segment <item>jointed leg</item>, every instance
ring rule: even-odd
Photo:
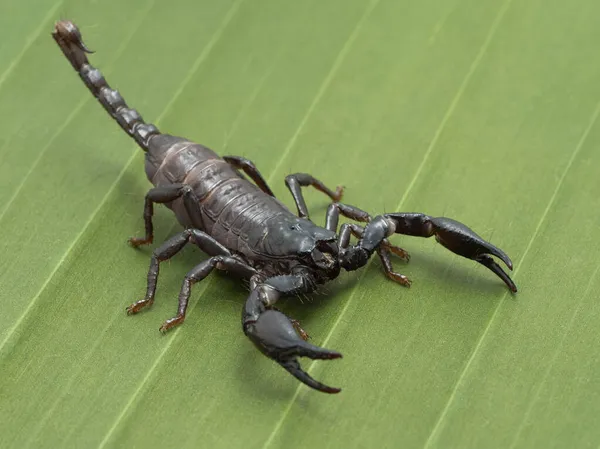
[[[188,229],[170,238],[153,252],[147,277],[147,290],[145,298],[130,305],[127,309],[127,314],[132,314],[136,313],[143,308],[153,303],[155,294],[160,262],[170,259],[172,257],[185,247],[185,245],[191,242],[195,244],[204,252],[212,256],[231,256],[231,253],[223,246],[213,238],[201,231],[193,229]]]
[[[356,207],[339,203],[332,203],[327,210],[326,228],[335,232],[337,229],[340,214],[347,218],[362,222],[369,222],[373,219],[368,213]],[[408,262],[410,259],[408,252],[401,248],[392,244],[386,238],[382,241],[381,246]],[[345,224],[340,229],[340,241],[342,241],[342,234],[351,232],[356,238],[361,238],[364,230],[362,226]],[[343,248],[347,247],[349,240],[349,233],[346,237],[348,240]]]
[[[311,186],[324,193],[333,201],[337,201],[341,200],[343,193],[343,186],[338,186],[335,192],[331,190],[320,181],[308,174],[304,173],[297,173],[295,174],[289,175],[285,178],[285,182],[292,195],[298,210],[298,215],[302,218],[309,218],[308,208],[307,208],[301,189],[303,187]]]
[[[386,276],[404,286],[409,287],[411,283],[407,277],[394,271],[390,260],[389,253],[393,253],[407,262],[411,259],[408,252],[398,246],[391,244],[387,238],[383,238],[377,247],[376,251],[382,263]],[[362,222],[371,222],[372,218],[368,213],[356,207],[339,203],[332,203],[327,210],[326,228],[335,231],[337,228],[340,214],[351,219]],[[350,233],[359,239],[363,237],[364,228],[358,225],[345,223],[340,230],[340,249],[344,250],[349,246]]]
[[[249,176],[257,185],[258,187],[266,193],[271,196],[275,196],[268,185],[266,181],[261,174],[253,162],[245,158],[236,156],[224,156],[223,159],[230,164],[235,168],[239,170],[243,170],[245,174]]]
[[[244,307],[242,315],[242,323],[244,332],[261,352],[278,363],[296,378],[310,387],[326,393],[338,393],[340,389],[327,386],[317,381],[302,369],[296,357],[304,356],[314,359],[333,359],[341,357],[339,353],[315,346],[305,341],[305,335],[298,335],[296,323],[273,307],[279,298],[313,290],[315,284],[308,274],[269,277],[263,283],[255,284]]]
[[[216,256],[208,259],[199,264],[190,271],[185,277],[179,295],[177,315],[174,317],[164,322],[160,328],[160,332],[164,332],[184,322],[192,285],[206,278],[215,268],[226,271],[229,271],[241,277],[250,277],[257,272],[245,263],[233,257],[225,256]]]
[[[406,276],[401,274],[394,271],[391,261],[390,262],[389,252],[384,248],[380,246],[376,251],[382,263],[384,270],[386,276],[392,280],[406,287],[410,287],[411,282]]]
[[[152,243],[153,239],[153,225],[152,221],[153,211],[153,204],[156,203],[162,204],[171,202],[183,196],[186,209],[195,223],[201,223],[200,213],[198,209],[198,200],[191,187],[183,184],[171,184],[173,185],[155,187],[148,191],[145,198],[145,203],[143,216],[145,225],[145,238],[137,238],[133,237],[129,239],[129,243],[134,247]]]
[[[407,252],[401,248],[390,243],[387,239],[383,239],[376,251],[382,263],[386,276],[391,279],[409,288],[412,282],[405,276],[394,271],[390,258],[390,252],[394,254],[408,262],[410,258]],[[351,234],[355,236],[356,238],[361,239],[364,233],[364,228],[355,224],[344,223],[340,230],[339,245],[341,250],[348,248]]]
[[[336,202],[329,205],[326,214],[326,229],[336,232],[337,229],[340,215],[353,220],[366,223],[370,222],[373,218],[367,212],[354,206]]]
[[[364,231],[364,227],[354,224],[346,223],[341,226],[340,231],[339,243],[340,249],[344,249],[348,248],[351,234],[358,239],[362,238]],[[390,243],[387,238],[382,240],[380,247],[381,248],[392,253],[408,262],[410,258],[409,254],[403,249]]]

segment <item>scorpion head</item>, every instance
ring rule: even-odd
[[[295,217],[291,219],[281,217],[267,224],[266,230],[261,239],[261,253],[276,257],[280,262],[285,260],[289,261],[291,266],[306,268],[313,272],[316,279],[324,282],[337,277],[340,271],[337,237],[334,232],[318,226],[306,219]]]
[[[338,255],[338,247],[337,242],[334,240],[316,240],[314,246],[310,252],[303,255],[303,262],[315,271],[316,271],[317,277],[323,279],[324,281],[336,278],[340,271]]]
[[[300,260],[301,265],[310,269],[314,272],[315,276],[318,280],[327,281],[338,276],[340,269],[338,253],[339,249],[335,233],[321,227],[317,226],[309,220],[299,219],[296,223],[290,226],[290,230],[293,230],[294,237],[290,241],[296,241],[298,245],[296,253]]]

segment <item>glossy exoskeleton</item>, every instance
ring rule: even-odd
[[[340,203],[343,188],[331,190],[313,176],[304,173],[290,174],[285,180],[298,209],[297,216],[274,196],[262,175],[251,161],[237,156],[220,157],[212,150],[183,138],[162,133],[153,125],[145,123],[137,111],[129,107],[119,93],[108,85],[100,71],[90,65],[86,53],[91,53],[83,43],[79,30],[72,22],[64,20],[56,23],[52,35],[85,84],[106,110],[145,152],[145,168],[148,179],[155,186],[146,193],[144,209],[145,237],[128,240],[133,247],[153,243],[153,204],[163,204],[173,211],[184,230],[154,250],[151,259],[145,297],[126,308],[131,315],[153,303],[160,263],[174,256],[188,243],[196,245],[209,256],[186,274],[181,288],[176,316],[164,322],[159,330],[164,331],[183,323],[192,285],[204,279],[216,268],[249,280],[251,291],[242,311],[242,330],[261,352],[278,363],[301,382],[321,392],[338,393],[340,389],[327,386],[315,380],[301,368],[297,358],[302,355],[314,359],[336,359],[342,354],[307,343],[306,333],[295,320],[289,318],[273,306],[280,298],[314,291],[318,286],[336,278],[342,269],[350,271],[363,267],[375,252],[380,257],[386,276],[407,287],[411,283],[404,275],[394,272],[390,260],[391,252],[408,261],[408,253],[386,240],[394,233],[435,238],[439,243],[455,253],[484,265],[501,278],[512,292],[518,291],[515,284],[490,255],[498,257],[512,270],[512,262],[504,252],[481,238],[465,225],[448,218],[430,216],[420,213],[389,213],[372,217],[360,208]],[[311,186],[327,195],[332,201],[327,211],[325,227],[314,224],[310,219],[301,188]],[[347,223],[338,228],[339,215],[366,225]],[[358,239],[356,244],[350,244],[351,235]]]

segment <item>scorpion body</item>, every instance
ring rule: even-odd
[[[342,269],[350,271],[363,267],[374,253],[378,255],[389,278],[407,287],[411,283],[405,276],[393,271],[390,252],[408,261],[408,253],[386,240],[394,233],[425,237],[435,236],[438,242],[455,253],[479,262],[500,277],[513,292],[517,291],[514,282],[488,254],[498,257],[512,270],[512,263],[505,253],[480,237],[465,225],[448,218],[435,218],[419,213],[391,213],[373,217],[363,210],[340,202],[344,189],[331,190],[308,173],[295,173],[285,178],[298,210],[297,216],[276,198],[259,171],[251,161],[237,156],[219,156],[211,149],[183,138],[162,133],[154,125],[145,123],[140,114],[128,106],[120,94],[109,86],[100,72],[89,63],[86,53],[92,53],[83,42],[78,28],[70,20],[56,22],[53,37],[82,80],[105,109],[145,152],[145,169],[148,179],[155,186],[146,194],[144,209],[145,237],[130,238],[129,243],[135,247],[153,243],[153,204],[163,204],[172,210],[184,229],[154,250],[151,259],[145,298],[128,306],[127,313],[134,314],[153,303],[160,263],[174,256],[188,243],[195,244],[210,257],[187,273],[181,288],[176,316],[164,322],[160,329],[163,333],[184,321],[192,285],[204,279],[216,268],[250,280],[250,294],[242,310],[242,330],[262,353],[274,360],[303,383],[321,392],[336,393],[341,389],[327,386],[310,377],[301,367],[297,358],[302,355],[314,359],[332,359],[341,357],[340,353],[309,344],[306,333],[295,320],[288,317],[274,307],[279,298],[314,291],[317,287],[337,277]],[[310,185],[330,197],[325,227],[317,226],[310,219],[301,189]],[[344,223],[338,230],[339,215],[365,224]],[[351,235],[359,239],[355,245],[350,244]]]

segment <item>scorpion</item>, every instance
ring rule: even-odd
[[[254,163],[243,157],[218,155],[210,149],[187,139],[160,132],[156,126],[146,123],[137,111],[129,107],[117,90],[111,88],[99,70],[89,63],[87,54],[94,53],[84,44],[79,28],[70,20],[61,20],[55,23],[52,36],[84,83],[109,114],[145,153],[145,173],[154,187],[146,193],[143,214],[145,237],[131,237],[128,242],[133,247],[151,244],[153,240],[153,212],[155,204],[161,204],[172,210],[184,230],[169,239],[153,251],[147,276],[147,290],[144,298],[127,307],[127,314],[134,314],[154,303],[160,263],[171,258],[191,243],[209,256],[186,274],[180,290],[176,316],[165,321],[159,331],[165,332],[184,322],[192,286],[206,278],[215,268],[249,281],[249,295],[242,309],[241,317],[243,332],[259,350],[307,386],[324,393],[339,393],[341,389],[328,386],[312,378],[300,365],[298,357],[326,360],[341,358],[341,353],[311,344],[299,323],[274,307],[280,298],[307,294],[339,276],[342,269],[352,271],[365,266],[376,252],[387,277],[404,286],[411,286],[408,277],[394,271],[390,258],[391,253],[407,261],[410,255],[403,249],[391,244],[388,238],[394,234],[422,237],[435,237],[436,241],[454,253],[477,262],[495,273],[514,294],[518,291],[515,283],[490,255],[497,257],[512,271],[513,265],[507,254],[482,238],[467,226],[450,218],[434,217],[421,213],[385,213],[373,217],[363,210],[341,202],[343,186],[332,190],[308,173],[289,174],[284,180],[298,209],[296,215],[277,199]],[[332,201],[327,209],[325,227],[312,223],[301,189],[310,186],[327,195]],[[342,224],[338,229],[340,215],[354,222]],[[352,236],[357,239],[356,244],[350,242]]]

